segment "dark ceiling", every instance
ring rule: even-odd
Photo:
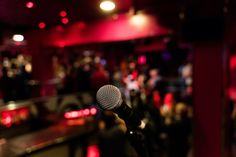
[[[99,18],[103,18],[110,15],[102,12],[99,8],[99,3],[101,0],[0,0],[0,28],[27,29],[38,29],[38,25],[41,21],[45,22],[47,28],[61,24],[61,18],[58,13],[63,10],[67,11],[67,16],[69,20],[69,23],[78,22],[82,21],[83,22],[94,20]],[[197,24],[204,22],[209,22],[208,17],[212,18],[216,18],[221,17],[221,13],[224,18],[224,10],[226,14],[230,14],[231,20],[235,20],[236,10],[236,0],[112,0],[116,2],[117,8],[112,14],[129,12],[128,11],[133,8],[136,12],[140,10],[157,14],[159,19],[160,23],[166,26],[178,27],[181,17],[188,22],[195,24],[193,21],[197,21]],[[25,7],[28,1],[34,2],[34,7],[30,9]]]
[[[1,26],[7,27],[28,28],[32,28],[37,27],[40,21],[46,22],[47,27],[55,26],[56,25],[61,24],[61,18],[58,13],[63,10],[67,11],[67,16],[71,23],[77,21],[85,21],[92,20],[106,16],[108,15],[104,13],[99,9],[99,2],[102,0],[0,0],[0,22]],[[126,12],[134,7],[140,9],[154,8],[156,4],[157,0],[116,0],[117,9],[113,12],[116,13]],[[34,7],[30,9],[26,7],[26,3],[30,1],[34,2]]]
[[[177,19],[179,21],[179,14],[185,10],[187,0],[113,0],[117,6],[115,11],[109,14],[102,12],[99,8],[99,3],[103,0],[0,0],[0,27],[8,28],[27,29],[37,29],[40,21],[46,22],[47,28],[60,24],[61,24],[61,18],[58,13],[63,10],[67,11],[67,16],[70,21],[69,23],[84,21],[95,20],[93,19],[103,18],[112,14],[128,12],[131,9],[138,11],[143,10],[141,11],[151,12],[157,14],[160,18],[164,19],[166,24],[171,25],[175,24]],[[34,2],[34,8],[26,8],[26,3],[30,1]]]

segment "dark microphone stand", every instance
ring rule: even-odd
[[[139,156],[140,157],[150,157],[149,153],[148,152],[145,134],[143,133],[141,129],[137,129],[136,127],[136,129],[128,128],[127,132],[126,133],[127,136],[129,141],[136,151]]]

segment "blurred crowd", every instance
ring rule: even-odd
[[[124,96],[126,103],[135,110],[136,113],[149,124],[148,137],[147,135],[148,149],[152,157],[160,156],[177,157],[187,157],[191,147],[191,129],[192,125],[191,121],[192,115],[192,64],[188,62],[185,62],[178,67],[175,67],[178,72],[178,76],[170,78],[161,75],[160,71],[157,67],[148,65],[146,56],[142,55],[131,60],[124,59],[113,67],[109,67],[106,59],[95,55],[89,55],[77,58],[70,66],[63,66],[56,55],[53,61],[55,75],[60,81],[57,87],[58,94],[64,94],[77,91],[92,91],[94,95],[101,86],[108,84],[112,84],[116,86],[120,89]],[[129,154],[119,154],[123,152],[131,152],[123,150],[126,149],[125,144],[121,144],[121,139],[125,139],[122,133],[123,127],[116,121],[114,116],[108,112],[104,112],[99,125],[102,132],[100,135],[102,139],[101,149],[105,149],[104,156],[118,155],[119,156],[129,156]],[[116,143],[111,148],[112,141]],[[113,149],[117,145],[117,152]],[[110,155],[108,150],[112,150]]]
[[[173,67],[177,72],[176,76],[169,77],[162,75],[162,71],[157,66],[149,64],[147,56],[143,54],[135,56],[122,58],[117,63],[112,65],[108,64],[110,58],[106,58],[99,54],[93,53],[86,51],[84,54],[76,56],[70,60],[66,60],[58,55],[52,55],[53,84],[54,83],[57,95],[61,95],[82,92],[91,92],[94,97],[99,88],[107,84],[112,84],[118,87],[124,95],[125,100],[128,105],[134,109],[137,114],[149,124],[149,128],[147,136],[148,146],[148,150],[152,157],[160,156],[173,157],[187,157],[191,146],[191,134],[192,102],[192,64],[187,59],[177,67]],[[19,55],[14,59],[4,58],[2,66],[2,71],[0,81],[0,86],[3,98],[5,102],[12,100],[21,100],[31,98],[30,86],[32,81],[31,71],[32,69],[30,59],[23,55]],[[131,149],[127,150],[127,145],[121,142],[125,142],[123,123],[117,122],[116,117],[110,113],[104,112],[99,121],[100,135],[99,133],[101,150],[104,149],[102,156],[107,157],[115,154],[119,156],[134,156],[135,153],[128,153]],[[114,145],[110,155],[108,151],[112,140],[117,147],[117,153],[115,153]],[[123,152],[125,154],[119,154]]]
[[[29,99],[31,96],[30,85],[30,81],[32,78],[32,73],[31,75],[32,70],[31,57],[20,54],[19,54],[14,57],[9,57],[6,56],[1,58],[0,71],[0,97],[5,101],[3,102],[7,102],[15,100],[22,100]]]

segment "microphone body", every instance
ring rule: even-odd
[[[117,113],[118,116],[125,121],[127,127],[134,128],[138,128],[142,129],[145,128],[145,124],[133,110],[131,107],[130,107],[123,101],[121,92],[120,91],[118,88],[112,85],[103,85],[98,91],[96,95],[96,98],[99,106],[104,110],[112,111],[116,113]]]

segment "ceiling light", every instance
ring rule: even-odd
[[[34,4],[34,3],[30,1],[26,3],[26,7],[29,8],[33,8]]]
[[[111,1],[102,1],[100,4],[100,8],[105,11],[111,11],[115,9],[115,3]]]
[[[24,40],[24,36],[19,34],[15,34],[15,36],[14,34],[12,39],[17,42],[22,42]]]
[[[69,19],[67,18],[62,18],[62,20],[61,20],[63,24],[67,24],[69,21]]]
[[[39,26],[40,29],[44,29],[46,26],[47,25],[43,22],[40,22],[38,26]]]
[[[147,16],[146,16],[143,14],[135,14],[137,15],[133,15],[130,19],[131,24],[135,26],[140,27],[144,26],[148,23],[148,19]]]
[[[67,16],[67,12],[63,10],[62,11],[61,10],[59,14],[62,18],[63,17]]]

